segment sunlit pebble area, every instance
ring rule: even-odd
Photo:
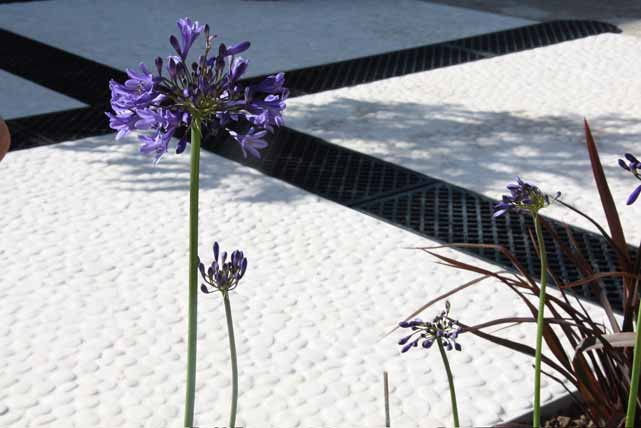
[[[618,166],[617,162],[627,151],[641,155],[638,144],[641,139],[641,106],[636,95],[641,93],[641,55],[641,39],[617,34],[605,34],[464,64],[296,98],[288,102],[288,125],[336,144],[369,154],[497,199],[508,191],[504,187],[518,175],[552,194],[561,191],[563,200],[584,211],[605,226],[606,222],[595,184],[585,143],[583,117],[588,119],[599,148],[603,166],[629,242],[635,245],[641,240],[641,204],[626,206],[627,197],[640,182]],[[588,221],[561,206],[553,206],[544,213],[571,224],[597,231]]]
[[[0,171],[0,198],[5,224],[0,245],[0,300],[0,426],[118,426],[173,427],[182,424],[186,344],[188,155],[169,156],[156,167],[138,152],[134,137],[116,143],[109,135],[8,154]],[[385,333],[424,302],[471,279],[471,275],[437,265],[429,254],[403,248],[437,244],[208,153],[202,153],[199,256],[209,260],[214,239],[225,249],[242,248],[250,259],[247,274],[232,297],[240,365],[239,425],[292,427],[331,426],[384,426],[383,370],[389,370],[393,427],[436,426],[451,422],[446,378],[438,353],[414,350],[402,356],[396,343],[404,332]],[[464,425],[483,426],[518,416],[531,406],[532,360],[471,336],[462,335],[463,352],[450,352]],[[196,426],[212,426],[226,422],[230,395],[230,367],[222,302],[218,295],[200,295]],[[488,281],[452,298],[452,315],[469,324],[504,316],[526,315],[523,304],[508,289]],[[499,334],[522,342],[534,343],[535,325],[514,327]],[[543,398],[546,402],[565,393],[559,384],[543,379]],[[441,253],[484,267],[492,266],[448,249]],[[442,310],[440,305],[425,313],[428,318]]]
[[[9,153],[0,166],[0,203],[4,221],[0,245],[0,427],[182,427],[185,372],[188,182],[189,154],[167,156],[158,167],[138,153],[136,136],[117,142],[110,135]],[[397,341],[405,332],[386,333],[421,304],[473,278],[470,274],[437,265],[433,256],[406,248],[437,243],[315,196],[209,153],[201,154],[200,256],[208,260],[214,239],[225,249],[241,248],[249,258],[248,272],[232,298],[240,367],[239,425],[250,427],[384,427],[383,370],[389,371],[391,418],[393,427],[428,427],[452,424],[447,383],[438,352],[417,350],[401,355]],[[626,92],[612,86],[593,88],[594,98],[610,91],[611,98],[597,100],[588,112],[570,108],[580,92],[571,85],[595,85],[595,79],[583,81],[591,43],[604,43],[597,57],[615,60],[632,42],[599,37],[429,72],[351,88],[346,105],[336,102],[338,91],[288,101],[287,124],[432,175],[497,197],[518,166],[539,181],[556,172],[523,160],[534,152],[553,153],[550,135],[564,128],[567,141],[580,141],[580,115],[637,110],[626,102],[636,68],[595,64],[606,83],[615,71],[628,78]],[[394,2],[239,2],[228,0],[201,2],[155,1],[95,3],[54,0],[0,6],[0,27],[122,70],[172,53],[167,40],[178,17],[189,16],[210,23],[223,42],[252,41],[250,75],[324,63],[527,25],[529,21],[406,0]],[[465,334],[460,339],[464,351],[450,353],[458,395],[462,426],[484,426],[514,418],[531,409],[532,359]],[[200,296],[196,425],[204,427],[227,424],[231,378],[224,313],[219,295]],[[528,316],[520,299],[498,283],[484,282],[451,298],[453,316],[470,325],[502,316]],[[0,113],[7,119],[77,107],[76,101],[0,71],[0,99]],[[624,127],[594,122],[596,138],[632,144],[635,128],[626,118]],[[529,125],[525,118],[560,106],[568,106],[578,120]],[[523,343],[534,343],[535,325],[514,327],[497,333]],[[585,163],[568,163],[559,163],[580,187],[590,174]],[[522,129],[540,129],[544,136],[508,156],[502,149],[506,143],[521,144],[533,134]],[[563,387],[544,377],[542,397],[546,403],[565,394]],[[571,76],[562,87],[551,76],[564,60]],[[487,268],[499,269],[452,250],[439,250],[443,254]],[[572,54],[560,49],[573,43],[588,46]],[[548,102],[536,97],[535,87],[547,92]],[[558,159],[573,159],[576,153],[568,148]],[[484,111],[509,111],[489,120]],[[429,319],[443,308],[439,304],[424,314]],[[598,308],[585,304],[598,320],[603,318]],[[566,85],[576,92],[560,101]],[[589,91],[578,99],[590,105]],[[619,200],[628,191],[612,189]],[[617,158],[614,148],[604,158]],[[496,61],[505,61],[498,75]],[[517,87],[527,95],[514,96]]]

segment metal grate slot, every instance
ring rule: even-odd
[[[253,167],[268,175],[277,178],[324,197],[346,205],[353,205],[389,194],[434,182],[433,179],[387,162],[328,143],[320,139],[286,128],[281,128],[269,141],[270,145],[264,152],[261,160],[250,158],[244,159],[237,143],[228,137],[207,139],[203,142],[203,147],[225,157]]]
[[[90,136],[104,135],[114,132],[108,125],[108,121],[103,108],[95,107],[87,107],[9,120],[7,122],[12,134],[11,151],[20,150],[84,138]]]
[[[387,221],[410,229],[424,236],[446,243],[481,243],[505,246],[522,263],[529,275],[538,278],[540,274],[540,264],[534,244],[530,238],[529,231],[534,234],[534,224],[531,217],[512,213],[498,218],[492,218],[495,201],[469,191],[441,182],[422,187],[358,205],[355,208],[371,214]],[[605,271],[616,270],[615,255],[601,236],[576,228],[571,228],[573,235],[579,244],[579,251],[592,263],[594,271]],[[544,237],[546,250],[549,256],[549,269],[561,280],[565,282],[578,280],[583,277],[548,233]],[[469,249],[465,251],[489,261],[513,269],[510,260],[494,249]],[[621,282],[616,279],[604,280],[608,297],[615,308],[622,310]],[[567,247],[572,247],[562,224],[551,219],[547,219],[553,226]],[[575,288],[575,294],[594,301],[590,285]]]
[[[127,78],[125,73],[112,68],[11,32],[0,29],[0,68],[8,72],[76,99],[90,105],[108,106],[109,88],[108,83],[111,78],[121,81]]]
[[[451,42],[444,43],[448,46],[467,49],[485,56],[501,55],[534,48],[541,47],[604,33],[621,33],[620,29],[614,25],[595,21],[569,20],[547,22],[520,28],[470,37]]]

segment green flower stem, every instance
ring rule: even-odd
[[[198,206],[199,184],[199,165],[201,134],[199,121],[195,116],[192,120],[191,139],[191,158],[190,191],[189,230],[189,295],[188,312],[187,365],[185,409],[184,427],[193,427],[195,393],[196,371],[197,331],[197,303],[198,287],[197,283],[198,263]]]
[[[636,327],[636,337],[633,358],[633,366],[631,376],[629,397],[628,399],[625,423],[625,428],[633,428],[634,426],[637,403],[637,399],[641,365],[641,307],[638,312]]]
[[[438,337],[437,342],[445,368],[449,384],[450,394],[451,398],[451,402],[454,424],[454,428],[459,428],[459,421],[455,389],[453,381],[453,378],[448,360],[447,355],[442,342],[442,338]]]
[[[536,351],[535,356],[535,372],[533,420],[533,428],[540,428],[541,424],[540,417],[540,388],[541,370],[542,342],[544,319],[544,312],[546,295],[547,275],[547,257],[543,238],[541,222],[539,215],[535,213],[534,217],[536,234],[539,247],[541,266],[539,305],[537,319]]]
[[[232,315],[230,301],[228,292],[223,292],[223,296],[228,330],[230,352],[231,356],[232,372],[232,396],[230,417],[229,428],[235,428],[235,423],[237,410],[238,390],[238,375],[237,358],[233,326]]]

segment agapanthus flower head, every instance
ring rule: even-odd
[[[228,261],[227,258],[227,252],[223,252],[219,262],[219,256],[220,248],[218,242],[215,242],[213,246],[214,259],[209,267],[205,270],[205,265],[199,260],[199,270],[203,279],[214,290],[210,290],[205,284],[201,284],[201,290],[205,293],[210,293],[216,290],[225,293],[235,288],[244,275],[247,267],[247,260],[242,251],[236,250],[232,252]]]
[[[633,155],[629,153],[626,153],[625,156],[626,161],[622,159],[619,159],[618,162],[621,167],[632,174],[639,180],[641,180],[641,175],[639,171],[641,168],[641,162]],[[638,185],[629,196],[626,202],[627,206],[633,204],[637,199],[641,193],[641,185]]]
[[[171,35],[170,42],[177,55],[168,56],[166,61],[159,57],[154,60],[156,74],[151,74],[144,64],[140,64],[140,72],[127,69],[129,79],[123,84],[110,80],[112,112],[106,113],[109,118],[111,128],[118,131],[116,138],[120,139],[135,130],[151,130],[153,135],[138,137],[143,141],[142,152],[155,154],[156,163],[168,150],[169,144],[175,132],[180,129],[191,130],[197,122],[203,134],[216,134],[220,129],[228,132],[240,145],[244,155],[251,154],[259,158],[259,149],[266,148],[265,131],[273,132],[275,126],[284,125],[282,115],[289,92],[284,86],[284,73],[272,74],[254,85],[245,85],[239,81],[249,68],[249,62],[237,55],[245,51],[251,46],[247,40],[229,47],[221,42],[216,56],[208,57],[215,36],[209,36],[209,26],[186,18],[178,19],[179,37]],[[186,63],[188,54],[194,43],[202,32],[205,38],[205,52],[190,66]],[[176,152],[181,154],[189,140],[184,137],[177,143]],[[163,77],[163,64],[168,74]]]
[[[510,195],[503,195],[501,202],[495,205],[495,211],[492,217],[497,217],[511,210],[524,211],[529,212],[533,215],[537,214],[539,210],[549,205],[551,201],[559,198],[561,194],[559,191],[552,199],[549,195],[545,194],[536,186],[524,181],[519,177],[516,178],[517,183],[507,185],[507,189],[510,191]]]
[[[412,321],[405,321],[398,324],[402,328],[408,328],[412,330],[411,334],[399,340],[398,344],[402,346],[401,352],[404,353],[414,347],[418,347],[419,342],[424,349],[430,349],[435,341],[440,339],[446,350],[450,351],[454,349],[461,351],[462,347],[456,340],[461,330],[457,322],[449,317],[450,305],[449,301],[446,301],[446,308],[430,322],[424,321],[418,318]]]

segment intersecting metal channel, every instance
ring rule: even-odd
[[[621,33],[620,29],[614,25],[597,21],[575,20],[560,20],[547,22],[535,25],[516,28],[511,30],[479,35],[445,43],[449,47],[461,48],[473,53],[478,53],[482,55],[502,55],[533,48],[546,46],[572,40],[605,33]]]
[[[80,108],[8,120],[7,124],[11,132],[11,151],[27,149],[94,136],[109,134],[114,132],[110,127],[103,107],[92,107]]]
[[[442,243],[473,243],[502,245],[512,252],[534,278],[540,276],[540,263],[529,233],[535,229],[531,217],[512,213],[496,219],[492,217],[495,200],[358,152],[334,145],[315,137],[283,127],[274,137],[262,160],[252,158],[244,159],[236,148],[236,143],[229,137],[205,140],[206,149],[224,157],[236,161],[323,197],[353,208]],[[589,261],[594,272],[616,271],[616,256],[602,236],[576,227],[569,228],[581,254]],[[564,284],[584,277],[547,233],[545,239],[551,272]],[[513,270],[512,262],[495,249],[466,249],[464,251]],[[618,279],[603,279],[608,298],[615,309],[622,310],[622,288]],[[572,248],[567,232],[562,224],[547,218],[567,248]],[[572,289],[578,296],[595,301],[589,284]]]
[[[506,245],[525,265],[531,275],[538,275],[539,265],[528,235],[528,227],[532,223],[527,218],[511,215],[505,219],[492,220],[491,214],[494,201],[393,164],[334,145],[303,133],[284,128],[273,136],[261,160],[243,159],[237,144],[228,138],[208,139],[202,144],[204,148],[329,199],[370,214],[423,235],[443,242],[488,243]],[[127,77],[122,72],[106,66],[0,29],[0,68],[86,103],[89,107],[7,121],[14,135],[12,151],[90,136],[110,133],[104,112],[108,105],[108,82],[110,78],[122,81]],[[286,79],[293,96],[327,90],[460,63],[605,32],[618,32],[617,28],[608,24],[585,21],[557,21],[453,41],[287,72]],[[572,228],[581,250],[591,262],[595,271],[613,270],[614,259],[604,240],[595,234]],[[551,262],[558,262],[551,267],[565,282],[578,278],[578,274],[554,245],[548,241]],[[509,262],[492,250],[480,249],[475,254],[489,261],[509,267]],[[620,287],[614,279],[607,283],[609,297],[615,307],[621,307]],[[578,293],[589,298],[589,291],[585,288]]]

